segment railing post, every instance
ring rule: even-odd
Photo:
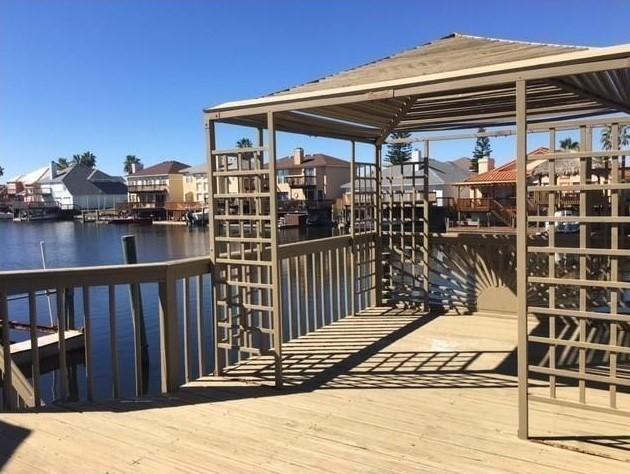
[[[0,318],[2,318],[2,332],[3,366],[2,382],[3,388],[3,406],[4,410],[10,410],[14,409],[13,387],[10,344],[10,327],[8,311],[8,304],[6,295],[2,292],[0,292]]]
[[[172,392],[177,390],[179,386],[179,331],[177,317],[177,300],[176,279],[172,274],[171,268],[167,267],[164,276],[163,280],[159,282],[159,303],[161,366],[161,388],[162,392]]]

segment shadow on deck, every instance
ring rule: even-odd
[[[480,463],[489,467],[517,451],[524,473],[538,468],[536,460],[544,448],[548,462],[570,463],[585,458],[584,469],[592,469],[591,463],[608,462],[629,461],[629,441],[620,422],[609,424],[591,414],[546,406],[535,409],[532,415],[545,423],[545,428],[532,439],[545,445],[519,442],[515,431],[517,379],[515,365],[515,322],[511,320],[471,316],[444,316],[381,308],[339,321],[284,345],[283,367],[286,387],[281,390],[275,388],[272,358],[256,357],[230,369],[221,377],[203,377],[184,386],[176,393],[139,399],[76,404],[44,408],[42,412],[55,413],[50,422],[62,424],[52,428],[42,416],[8,415],[5,419],[23,426],[5,432],[3,423],[0,467],[18,450],[25,460],[29,450],[17,449],[31,431],[40,436],[38,429],[63,432],[69,419],[101,441],[99,430],[106,430],[109,423],[129,431],[143,429],[172,443],[174,438],[187,440],[191,433],[170,431],[198,424],[194,432],[199,437],[204,425],[210,430],[203,435],[214,442],[221,436],[230,439],[252,426],[273,444],[293,435],[305,436],[312,442],[325,443],[327,451],[344,445],[331,440],[341,425],[353,430],[342,436],[358,440],[366,430],[374,430],[374,449],[390,437],[418,437],[410,449],[419,462],[428,462],[425,452],[435,442],[453,446],[445,451],[449,455],[434,468],[448,467],[451,451],[464,459],[488,448],[493,455]],[[603,428],[605,436],[555,436],[560,425],[549,422],[551,415],[562,418],[567,433],[580,433],[580,427]],[[533,381],[532,386],[542,390],[548,385],[543,381]],[[320,429],[332,438],[322,442]],[[398,459],[398,442],[390,448]],[[559,451],[550,446],[569,448]],[[618,466],[612,463],[608,468],[615,470]],[[598,457],[578,455],[595,453]],[[259,458],[265,459],[266,447]],[[477,447],[477,437],[484,441]]]

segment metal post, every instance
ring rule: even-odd
[[[354,140],[351,143],[351,191],[350,214],[351,256],[351,263],[350,267],[351,279],[351,297],[350,306],[352,315],[356,315],[356,270],[355,263],[356,259],[355,252],[355,248],[356,244],[355,240],[356,236],[355,223],[355,198],[356,162],[356,146]]]
[[[374,285],[374,296],[372,299],[373,305],[377,307],[382,306],[383,286],[383,281],[382,242],[382,199],[381,190],[382,146],[376,144],[375,149],[376,179],[376,208],[375,213],[376,221],[375,225],[376,235],[374,244],[375,248],[373,260],[374,276],[375,280]]]
[[[282,350],[283,332],[282,323],[281,274],[280,272],[281,264],[278,251],[279,240],[278,235],[277,197],[276,148],[276,137],[273,112],[267,112],[268,144],[269,172],[270,210],[271,240],[272,278],[272,290],[273,322],[274,326],[273,330],[274,346],[273,350],[275,361],[275,384],[277,388],[281,388],[283,383],[282,368]]]
[[[429,266],[430,254],[429,237],[430,231],[429,227],[430,221],[429,183],[429,142],[428,140],[424,142],[423,179],[423,237],[422,235],[423,249],[422,253],[423,259],[423,271],[424,311],[429,313],[430,307],[430,280]],[[415,194],[415,182],[413,193]]]
[[[527,176],[526,168],[527,162],[527,124],[526,81],[516,81],[516,116],[517,138],[516,143],[517,173],[517,286],[518,334],[518,405],[519,409],[518,436],[522,439],[527,439],[529,434],[528,423],[528,350],[527,305]]]
[[[213,320],[214,328],[213,334],[214,344],[214,376],[220,376],[226,364],[225,357],[225,352],[219,348],[220,327],[219,326],[219,314],[217,301],[219,276],[223,266],[216,263],[215,238],[218,232],[218,221],[213,217],[216,215],[215,182],[214,178],[215,166],[215,160],[212,153],[215,149],[215,121],[209,120],[207,124],[207,152],[208,182],[209,242],[209,254],[212,264],[212,280],[211,285],[213,294],[212,295]]]

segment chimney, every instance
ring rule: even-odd
[[[304,159],[304,149],[300,147],[299,147],[294,150],[293,155],[294,163],[295,165],[299,165],[303,163]]]
[[[487,172],[495,168],[495,163],[494,159],[493,159],[488,156],[484,156],[484,157],[478,160],[478,174],[486,173]]]
[[[58,174],[58,167],[56,162],[51,160],[49,168],[50,172],[50,179],[54,179]]]
[[[143,165],[139,163],[131,163],[131,169],[130,174],[134,174],[142,169],[143,169]]]

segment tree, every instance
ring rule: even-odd
[[[96,161],[96,157],[91,151],[87,151],[79,155],[77,154],[73,155],[73,165],[80,165],[90,167],[92,168],[95,167]]]
[[[411,158],[412,147],[410,143],[394,143],[388,145],[388,149],[385,161],[389,162],[392,165],[401,164],[410,160]],[[393,132],[390,136],[393,140],[400,139],[406,139],[410,137],[411,133],[403,131],[401,132]]]
[[[71,165],[70,164],[66,158],[60,157],[57,161],[57,169],[59,170],[63,170],[69,167]]]
[[[139,167],[137,166],[142,164],[140,159],[134,155],[128,155],[125,157],[124,166],[124,172],[127,174],[131,174],[133,165],[136,165],[136,169]]]
[[[604,150],[608,150],[612,149],[612,127],[613,126],[609,125],[602,130],[600,141]],[[630,145],[630,126],[620,128],[619,133],[617,146],[625,146]]]
[[[0,177],[4,175],[4,169],[1,165],[0,168]]]
[[[559,145],[560,145],[561,150],[566,151],[579,151],[580,147],[580,146],[579,142],[575,141],[570,137],[568,137],[560,141]]]
[[[489,157],[492,151],[489,138],[486,136],[481,136],[477,138],[473,152],[473,155],[470,164],[470,171],[474,173],[478,173],[478,164],[479,160],[485,157]],[[485,128],[479,128],[477,133],[481,134],[485,132]]]
[[[249,138],[241,138],[241,139],[237,141],[236,146],[238,148],[251,148],[254,146]]]

